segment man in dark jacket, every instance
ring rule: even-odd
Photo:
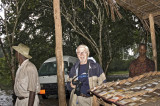
[[[76,50],[77,56],[79,60],[71,69],[69,76],[68,82],[67,84],[68,90],[72,91],[71,92],[70,101],[69,105],[72,106],[92,106],[92,97],[89,92],[89,89],[99,85],[103,83],[104,82],[106,82],[106,78],[104,73],[101,67],[98,63],[96,63],[94,59],[90,59],[88,58],[89,54],[89,50],[87,46],[85,45],[79,45]],[[77,81],[78,81],[78,85],[76,84],[72,84],[72,80]]]
[[[147,57],[146,55],[147,49],[146,45],[142,43],[142,44],[139,45],[139,50],[138,48],[139,52],[139,57],[131,62],[129,69],[129,77],[132,77],[140,75],[147,72],[154,71],[155,69],[155,65],[153,61],[148,58]]]

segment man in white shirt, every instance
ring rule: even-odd
[[[39,93],[40,89],[40,84],[39,82],[37,70],[34,64],[29,61],[29,59],[33,58],[29,55],[29,52],[30,48],[25,45],[21,43],[17,46],[12,46],[12,47],[16,52],[16,58],[20,66],[17,71],[16,74],[15,82],[14,86],[14,90],[15,94],[17,97],[16,101],[15,106],[38,106],[39,104],[39,99],[37,93]]]

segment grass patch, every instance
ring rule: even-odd
[[[120,75],[129,74],[129,71],[111,71],[113,72],[108,72],[108,75]]]

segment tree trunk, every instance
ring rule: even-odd
[[[99,63],[102,68],[102,58],[101,54],[97,54],[97,55],[99,62]]]
[[[3,44],[1,40],[1,37],[0,39],[0,43],[3,53],[5,57],[5,59],[7,62],[8,66],[10,70],[12,81],[13,86],[14,85],[14,81],[15,77],[14,74],[15,70],[14,72],[15,68],[15,67],[13,63],[15,62],[11,63],[9,60],[9,58],[4,48]],[[12,57],[13,59],[15,58],[13,57]]]
[[[107,72],[107,71],[110,64],[112,60],[112,58],[109,58],[111,59],[107,62],[104,73],[105,73],[106,76]]]
[[[5,59],[7,62],[7,63],[11,69],[11,65],[6,52],[4,48],[4,46],[1,40],[1,37],[0,39],[0,43],[2,50],[3,53],[5,57]]]
[[[56,52],[57,68],[57,73],[58,89],[59,105],[60,106],[65,106],[67,105],[66,102],[65,88],[64,77],[64,67],[63,58],[62,43],[62,28],[61,24],[60,9],[60,0],[53,0],[54,17],[55,25],[55,31],[56,47]]]

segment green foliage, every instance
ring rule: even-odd
[[[129,74],[129,71],[109,71],[107,74],[108,76],[113,75],[125,75]]]
[[[53,5],[52,1],[48,0],[27,0],[27,1],[23,8],[20,16],[18,22],[16,29],[14,40],[15,38],[14,45],[18,45],[19,43],[23,43],[27,45],[31,48],[30,54],[32,57],[31,61],[36,65],[38,69],[45,60],[50,57],[55,56],[55,36],[53,12]],[[113,61],[109,67],[109,71],[113,71],[117,69],[123,70],[127,70],[128,63],[122,61],[118,62],[116,58],[120,60],[122,57],[122,49],[125,49],[127,54],[127,49],[134,46],[140,42],[145,38],[146,38],[145,33],[142,27],[140,22],[131,12],[127,11],[122,8],[119,9],[123,17],[124,18],[120,20],[116,20],[116,22],[112,22],[112,20],[107,16],[103,5],[100,5],[99,1],[97,0],[98,5],[104,15],[104,21],[102,31],[102,41],[103,49],[102,58],[103,67],[104,69],[110,58],[109,53],[110,51],[113,57]],[[98,10],[95,6],[92,1],[86,1],[86,6],[89,6],[91,10],[84,8],[83,1],[79,0],[61,0],[61,6],[63,6],[63,1],[67,8],[68,18],[75,22],[82,30],[83,33],[88,34],[84,30],[85,28],[95,41],[98,46],[99,44],[99,29],[100,27],[98,21],[96,21],[96,17],[93,16],[92,12],[94,12],[97,17],[99,17]],[[62,16],[63,44],[63,55],[69,55],[76,56],[75,51],[77,45],[82,44],[86,44],[90,49],[90,55],[97,59],[94,49],[91,45],[86,39],[75,32],[72,26],[68,23],[66,19]],[[8,21],[8,32],[10,36],[15,22],[16,10],[14,3],[10,6],[12,11],[9,11],[6,18]],[[9,50],[9,43],[6,38],[5,44],[4,42],[5,48]],[[5,27],[3,27],[3,32],[2,30],[1,34],[7,33],[5,31]],[[20,1],[19,7],[23,1],[23,0],[17,0]],[[158,44],[156,49],[160,50]],[[62,13],[64,8],[60,8]],[[159,37],[156,42],[159,43]],[[158,52],[158,57],[160,55],[159,51]],[[8,2],[2,1],[6,3]],[[73,11],[72,6],[74,9]],[[73,16],[76,15],[76,17]],[[1,25],[4,26],[4,24]]]
[[[129,70],[129,66],[132,60],[133,59],[127,60],[123,60],[120,58],[117,58],[113,59],[113,60],[109,67],[108,72],[122,71],[128,71]]]
[[[9,70],[9,66],[8,68],[6,62],[4,58],[0,58],[0,88],[3,89],[12,89],[12,82],[11,84],[12,80],[11,82],[11,76],[9,75],[11,75]]]
[[[27,45],[31,48],[30,54],[32,57],[31,61],[35,64],[38,69],[43,62],[50,57],[55,56],[55,39],[54,32],[55,34],[54,27],[53,8],[52,3],[53,5],[53,3],[49,1],[39,0],[29,0],[30,1],[27,0],[27,1],[22,9],[18,22],[15,33],[14,42],[15,43],[11,45],[18,45],[19,43],[23,43]],[[71,35],[69,38],[70,32],[67,28],[69,28],[68,24],[66,24],[63,26],[64,36],[64,47],[63,45],[64,51],[64,55],[73,55],[71,51],[75,51],[75,47],[73,42],[76,41],[76,38],[71,39]],[[7,13],[7,17],[6,18],[8,21],[8,33],[11,34],[14,26],[15,21],[15,17],[16,9],[14,3],[13,3],[10,9],[12,10]],[[7,52],[10,57],[9,46],[9,42],[7,38],[6,37],[4,44],[5,47],[4,48],[8,51]],[[4,24],[2,24],[3,28],[3,32],[1,32],[1,34],[5,34],[6,33],[5,28]],[[24,0],[18,0],[19,2],[19,8]],[[8,2],[4,2],[5,4],[10,3]],[[4,23],[2,19],[1,21]],[[64,23],[63,19],[62,20]]]
[[[122,57],[122,49],[126,49],[126,53],[128,52],[127,50],[135,44],[139,43],[145,36],[143,36],[144,34],[143,30],[141,28],[141,24],[137,17],[133,15],[134,14],[130,12],[123,9],[124,8],[119,8],[119,10],[123,17],[123,19],[119,20],[117,18],[116,22],[112,22],[112,20],[106,14],[104,5],[101,5],[100,1],[96,0],[92,1],[86,1],[86,8],[84,8],[83,3],[84,2],[79,0],[75,1],[71,1],[73,0],[67,1],[63,0],[64,4],[62,2],[62,13],[66,12],[68,19],[75,22],[73,23],[76,28],[80,28],[85,36],[89,38],[89,34],[91,36],[98,47],[96,49],[100,49],[99,45],[102,45],[102,64],[104,70],[106,68],[106,64],[110,61],[111,58],[118,58]],[[90,49],[90,55],[98,59],[96,51],[92,44],[85,39],[85,37],[79,36],[81,35],[77,33],[79,40],[78,44],[86,44]],[[103,23],[99,23],[98,19],[104,16],[104,21],[102,21]],[[100,32],[100,24],[102,25],[102,31]],[[100,34],[101,33],[102,42],[100,42]],[[73,29],[72,34],[74,31],[74,27],[71,29]],[[73,35],[74,36],[75,32]]]
[[[3,53],[1,47],[0,49],[0,58],[4,57],[3,56]]]

